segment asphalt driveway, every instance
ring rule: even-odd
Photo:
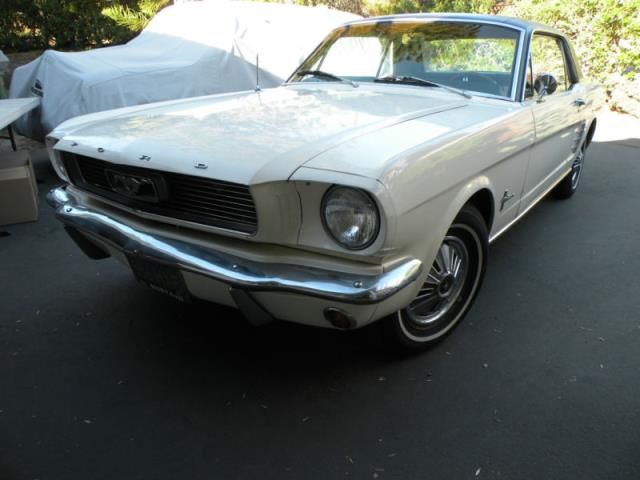
[[[368,479],[638,479],[640,470],[640,141],[614,129],[590,148],[580,191],[570,201],[543,200],[527,217],[490,247],[489,270],[481,294],[465,322],[444,343],[421,355],[397,360],[378,351],[367,331],[346,334],[279,323],[253,330],[235,310],[203,305],[185,306],[141,286],[113,260],[90,261],[74,246],[43,201],[40,222],[1,228],[11,235],[0,237],[0,480],[37,479]],[[44,159],[36,164],[42,196],[57,181]]]

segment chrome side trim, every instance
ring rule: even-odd
[[[546,195],[550,193],[556,185],[562,181],[571,170],[569,169],[563,174],[548,188],[537,198],[520,213],[518,215],[515,219],[510,222],[500,230],[489,238],[489,243],[493,242],[519,220],[543,199]]]
[[[66,225],[76,229],[89,238],[95,238],[128,255],[135,255],[200,274],[248,291],[277,291],[290,292],[354,304],[373,304],[383,301],[415,281],[421,273],[423,262],[414,258],[408,258],[397,264],[389,271],[376,275],[361,275],[288,264],[257,262],[191,243],[137,230],[106,214],[81,204],[78,199],[63,186],[49,191],[47,202],[56,209],[56,217]]]

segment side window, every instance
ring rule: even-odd
[[[557,83],[557,87],[553,93],[548,92],[548,94],[556,94],[566,91],[568,87],[567,78],[567,70],[564,57],[561,40],[549,35],[538,34],[534,34],[531,46],[532,70],[532,76],[535,87],[537,81],[543,74],[549,74],[553,76]],[[529,82],[531,77],[528,75],[527,81]]]

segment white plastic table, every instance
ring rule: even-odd
[[[16,149],[15,141],[11,127],[11,123],[26,113],[38,107],[40,103],[40,97],[29,97],[31,98],[0,99],[0,130],[8,127],[9,137],[0,137],[1,138],[7,138],[11,140],[13,150],[15,151]]]

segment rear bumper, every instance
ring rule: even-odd
[[[375,275],[361,275],[298,265],[254,261],[216,250],[215,246],[204,246],[181,239],[172,238],[134,228],[108,213],[90,206],[66,187],[60,187],[50,191],[47,197],[48,203],[55,208],[58,219],[90,240],[98,240],[98,244],[107,245],[109,251],[116,250],[128,256],[137,256],[177,267],[180,271],[194,273],[246,292],[285,292],[344,304],[359,305],[372,305],[381,303],[393,296],[415,281],[419,277],[422,265],[420,261],[414,258],[405,259],[386,271]]]

